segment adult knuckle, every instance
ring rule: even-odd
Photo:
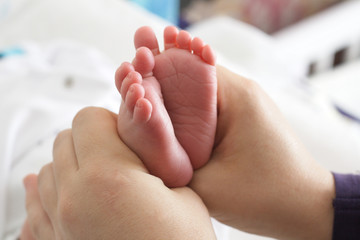
[[[242,97],[245,97],[249,99],[256,99],[260,92],[260,88],[258,84],[255,81],[247,79],[244,79],[243,84],[242,93]]]
[[[26,210],[28,214],[29,215],[30,215],[33,204],[33,200],[31,198],[31,200],[28,198],[26,198],[25,205]]]
[[[67,129],[65,130],[64,130],[57,134],[57,135],[54,141],[53,148],[54,149],[61,145],[63,141],[69,137],[70,135],[71,137],[71,131],[72,133],[71,129]]]
[[[130,172],[131,171],[128,171],[120,169],[107,169],[105,174],[102,176],[102,180],[105,185],[105,183],[110,184],[114,183],[117,185],[124,186],[128,185],[133,182],[132,179]]]
[[[125,191],[133,187],[136,181],[136,178],[132,176],[129,172],[121,170],[113,170],[115,171],[111,171],[106,175],[106,179],[104,179],[104,183],[107,183],[109,191],[111,191],[113,188],[117,192]]]
[[[102,185],[104,180],[104,175],[103,170],[93,166],[88,166],[87,168],[83,170],[83,179],[85,184],[88,185],[95,185],[99,184]]]
[[[73,127],[83,123],[86,119],[91,118],[95,116],[104,111],[105,111],[104,109],[96,107],[86,107],[82,109],[75,115],[72,125]]]
[[[38,176],[38,185],[40,188],[42,184],[43,184],[47,182],[43,179],[45,179],[49,172],[50,170],[51,172],[53,168],[53,164],[51,163],[47,163],[49,164],[44,165],[41,169]]]
[[[43,217],[40,212],[38,212],[32,211],[31,214],[28,215],[29,226],[30,226],[31,231],[36,239],[38,239],[41,235],[41,231],[42,219]]]
[[[100,180],[97,185],[92,185],[92,189],[100,201],[101,199],[101,204],[105,206],[111,206],[115,205],[121,200],[123,196],[134,190],[134,182],[132,178],[126,174],[121,171],[109,171],[108,174],[102,176]]]
[[[118,169],[112,169],[108,168],[101,170],[93,168],[94,169],[89,168],[86,173],[84,179],[86,186],[94,195],[105,198],[103,199],[113,198],[123,191],[132,187],[134,183],[134,178],[125,171]]]
[[[72,198],[67,195],[63,195],[60,199],[59,197],[58,208],[58,212],[59,218],[62,223],[67,225],[71,225],[75,223],[78,209],[78,207]]]

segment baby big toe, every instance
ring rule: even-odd
[[[147,26],[146,26],[138,29],[135,34],[134,39],[135,48],[137,49],[141,47],[145,47],[149,48],[154,55],[158,55],[160,53],[157,38],[155,34],[151,28]]]

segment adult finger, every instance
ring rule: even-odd
[[[109,161],[113,163],[120,164],[123,166],[130,165],[146,172],[146,169],[141,161],[121,140],[117,131],[117,115],[105,109],[92,107],[88,107],[80,111],[73,120],[72,131],[76,155],[80,169],[85,166],[95,166],[100,167],[104,166],[104,159],[108,160],[107,164],[111,164]]]
[[[28,222],[31,233],[33,237],[38,240],[43,240],[54,239],[54,232],[50,220],[48,216],[42,207],[40,197],[37,186],[37,176],[32,174],[27,176],[24,180],[24,183],[26,191],[26,208],[28,216]]]
[[[76,156],[73,141],[71,128],[63,131],[58,134],[54,142],[53,149],[53,165],[54,171],[55,181],[58,191],[61,191],[61,187],[65,185],[67,186],[70,182],[74,174],[78,169],[78,163],[76,159]]]
[[[23,226],[21,231],[20,240],[37,240],[33,237],[27,218]]]
[[[38,176],[38,189],[41,203],[44,210],[46,212],[50,219],[53,225],[56,218],[57,201],[57,197],[58,195],[56,186],[55,181],[53,169],[53,164],[49,163],[42,168]]]

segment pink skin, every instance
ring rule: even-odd
[[[189,33],[185,31],[179,31],[174,27],[167,27],[164,32],[165,51],[160,53],[156,36],[149,27],[141,27],[135,34],[134,42],[137,49],[136,56],[132,63],[123,63],[116,72],[116,85],[125,103],[121,104],[118,122],[119,135],[130,148],[137,153],[152,174],[161,178],[168,187],[178,187],[185,186],[191,179],[193,171],[206,163],[210,156],[214,141],[216,125],[216,105],[217,85],[215,63],[215,56],[211,48],[203,43],[202,39],[196,38],[192,39]]]

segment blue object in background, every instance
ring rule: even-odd
[[[178,25],[179,19],[179,15],[180,7],[179,0],[129,0],[145,8],[151,12],[167,20],[176,25]]]
[[[20,48],[14,47],[15,48],[11,48],[0,51],[0,59],[6,57],[13,55],[20,55],[25,54],[25,51],[24,50]]]
[[[347,111],[341,107],[335,104],[334,105],[335,109],[341,114],[346,117],[358,123],[360,123],[360,118],[357,116],[356,116],[353,114]]]

